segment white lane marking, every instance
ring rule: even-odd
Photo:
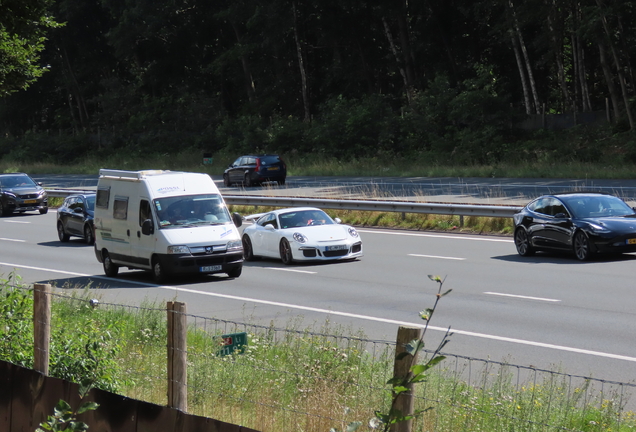
[[[408,254],[408,256],[418,257],[431,258],[441,259],[452,260],[466,260],[466,258],[453,257],[435,256],[431,255],[415,254]]]
[[[297,270],[293,269],[289,269],[273,267],[263,267],[263,269],[273,270],[282,271],[292,272],[310,274],[317,274],[317,272],[309,271]]]
[[[461,235],[452,235],[430,234],[415,233],[401,232],[391,232],[375,230],[371,230],[355,229],[359,232],[375,234],[382,234],[404,236],[424,237],[437,238],[451,239],[470,240],[477,241],[500,242],[506,242],[511,243],[514,241],[511,239],[504,239],[488,237],[472,237]]]
[[[517,298],[535,300],[551,302],[559,302],[562,300],[554,299],[544,298],[528,296],[518,295],[509,294],[492,292],[484,292],[484,294],[491,295],[510,297]]]
[[[26,224],[30,224],[32,222],[26,221],[20,221],[10,220],[6,220],[3,222],[10,223]]]
[[[288,308],[320,313],[385,323],[396,325],[412,326],[424,328],[424,324],[382,318],[318,308],[257,299],[202,291],[172,286],[165,286],[126,280],[119,280],[128,283],[159,288],[167,290],[227,299]],[[636,362],[636,357],[627,356],[583,349],[539,342],[480,333],[460,330],[451,330],[452,333],[461,335],[506,342],[551,349],[627,361]],[[76,273],[0,262],[0,265],[59,273],[115,281],[116,279],[100,276]],[[446,332],[448,328],[429,326],[430,330]]]
[[[19,242],[27,242],[24,240],[16,239],[4,238],[0,238],[0,240],[4,241]]]

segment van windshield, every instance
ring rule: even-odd
[[[220,195],[216,194],[207,194],[203,195],[195,195],[168,197],[155,199],[153,203],[159,222],[160,228],[170,228],[187,226],[214,225],[232,223],[229,213]]]

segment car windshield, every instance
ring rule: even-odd
[[[0,186],[7,188],[22,187],[35,187],[36,185],[34,181],[30,177],[26,175],[20,175],[16,175],[0,176]]]
[[[617,197],[609,195],[574,195],[561,198],[572,211],[575,218],[590,218],[601,217],[624,216],[636,216],[636,212],[623,201]]]
[[[226,224],[232,222],[229,212],[222,199],[219,194],[207,194],[203,195],[198,195],[167,197],[153,200],[155,210],[159,221],[159,227],[164,228],[183,227]]]
[[[282,229],[289,228],[311,226],[334,224],[335,223],[323,210],[304,210],[300,211],[296,211],[279,214],[280,225]]]

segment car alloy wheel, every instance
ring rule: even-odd
[[[70,236],[67,234],[65,232],[62,222],[58,222],[57,227],[57,229],[58,237],[61,242],[65,242],[69,241]]]
[[[292,252],[291,247],[287,239],[283,238],[280,243],[279,249],[280,253],[281,261],[282,259],[283,264],[288,265],[292,263]]]
[[[94,240],[93,231],[90,225],[85,225],[84,230],[84,237],[86,244],[90,245],[94,244]]]
[[[166,279],[166,273],[163,267],[158,260],[154,260],[154,262],[152,268],[153,278],[156,283],[163,283]]]
[[[231,186],[231,183],[229,179],[229,175],[228,174],[224,174],[223,176],[223,180],[224,186],[228,187]]]
[[[249,173],[246,173],[244,177],[244,186],[247,187],[251,187],[252,185],[252,181]]]
[[[242,238],[244,257],[245,261],[253,261],[255,258],[253,253],[253,249],[251,241],[248,235],[246,233]]]
[[[105,275],[109,277],[116,277],[118,274],[119,270],[119,266],[113,263],[109,256],[108,252],[104,251],[103,254],[103,266]]]
[[[517,251],[520,256],[528,256],[533,255],[534,251],[530,243],[529,237],[526,231],[522,228],[518,228],[514,236],[514,240]]]
[[[588,261],[591,256],[591,245],[588,238],[584,232],[580,231],[575,234],[573,244],[574,252],[577,259],[581,261]]]

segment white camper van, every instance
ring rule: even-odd
[[[162,282],[171,275],[224,273],[233,278],[239,277],[242,271],[243,251],[241,239],[237,227],[242,224],[240,216],[236,213],[231,216],[218,189],[209,175],[201,173],[178,172],[157,170],[139,171],[128,171],[101,169],[98,182],[94,219],[95,233],[95,253],[107,276],[115,277],[121,267],[151,271],[156,282]]]

